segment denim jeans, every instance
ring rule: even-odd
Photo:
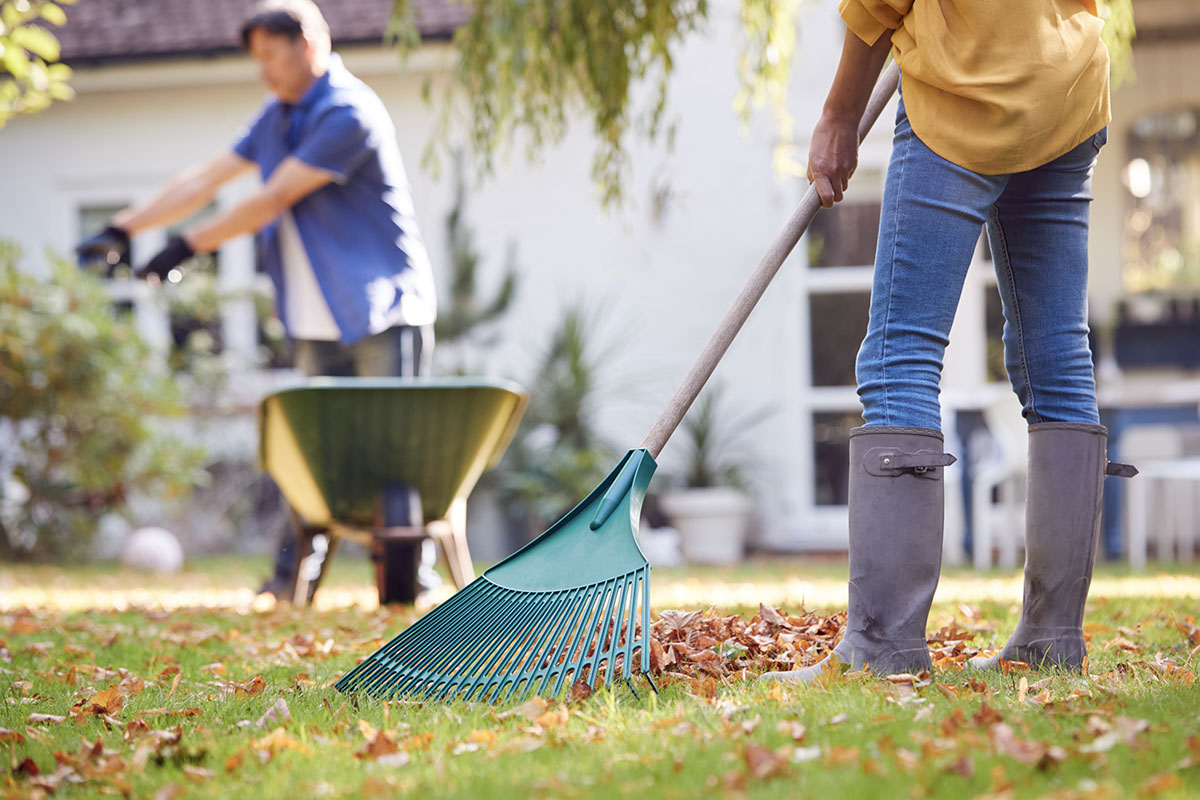
[[[925,146],[912,131],[901,98],[883,201],[867,333],[857,356],[856,373],[865,424],[940,429],[939,383],[946,345],[966,275],[982,226],[987,227],[1005,319],[1003,338],[1007,372],[1028,423],[1054,421],[1098,423],[1098,414],[1087,320],[1088,222],[1093,166],[1108,133],[1105,128],[1059,158],[1027,172],[1002,175],[981,175],[949,162]]]

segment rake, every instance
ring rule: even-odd
[[[649,566],[635,539],[641,506],[660,453],[769,284],[821,206],[816,189],[811,185],[786,225],[759,264],[639,449],[630,450],[614,470],[578,505],[542,535],[486,572],[357,666],[335,685],[340,692],[362,692],[377,698],[409,697],[426,699],[494,702],[530,695],[555,696],[580,681],[592,688],[619,678],[630,684],[633,668],[650,679]],[[862,141],[897,87],[900,72],[893,63],[876,85],[858,129]]]

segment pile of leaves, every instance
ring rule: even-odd
[[[721,615],[714,607],[704,611],[664,610],[651,624],[651,674],[695,678],[706,675],[715,677],[736,676],[742,678],[770,671],[799,669],[819,662],[831,652],[839,640],[846,621],[846,612],[842,611],[829,616],[805,610],[797,616],[761,603],[758,612],[748,619],[735,615]],[[961,669],[966,661],[982,652],[970,644],[976,633],[953,623],[929,634],[928,641],[935,668]]]

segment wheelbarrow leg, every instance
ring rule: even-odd
[[[451,503],[446,519],[446,529],[442,530],[440,540],[452,578],[457,588],[461,589],[474,580],[475,574],[466,536],[466,498],[458,498]]]
[[[331,532],[305,526],[293,510],[291,514],[291,522],[297,533],[291,584],[280,599],[299,605],[310,605],[338,545],[338,540]],[[317,542],[318,535],[323,541],[323,545]]]

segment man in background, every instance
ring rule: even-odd
[[[241,132],[231,150],[177,175],[150,201],[121,210],[104,230],[79,245],[80,260],[114,264],[127,259],[131,237],[149,229],[177,223],[210,203],[221,185],[257,167],[264,185],[248,198],[177,234],[135,274],[155,283],[179,276],[171,271],[194,254],[213,252],[232,237],[257,232],[266,270],[274,285],[278,313],[293,343],[297,368],[310,376],[414,376],[428,374],[437,304],[432,271],[418,228],[393,124],[380,98],[332,53],[329,27],[313,0],[266,0],[251,6],[241,30],[242,43],[259,66],[259,75],[272,94],[254,120]],[[296,531],[289,526],[277,555],[275,573],[262,588],[288,600],[296,581]],[[420,509],[406,489],[385,492],[384,525],[419,524]],[[388,568],[414,575],[422,543],[400,542],[375,556],[390,560]],[[389,599],[411,602],[416,597],[415,583]],[[426,566],[431,566],[432,546],[424,542]],[[435,578],[429,568],[421,572],[429,583]]]

